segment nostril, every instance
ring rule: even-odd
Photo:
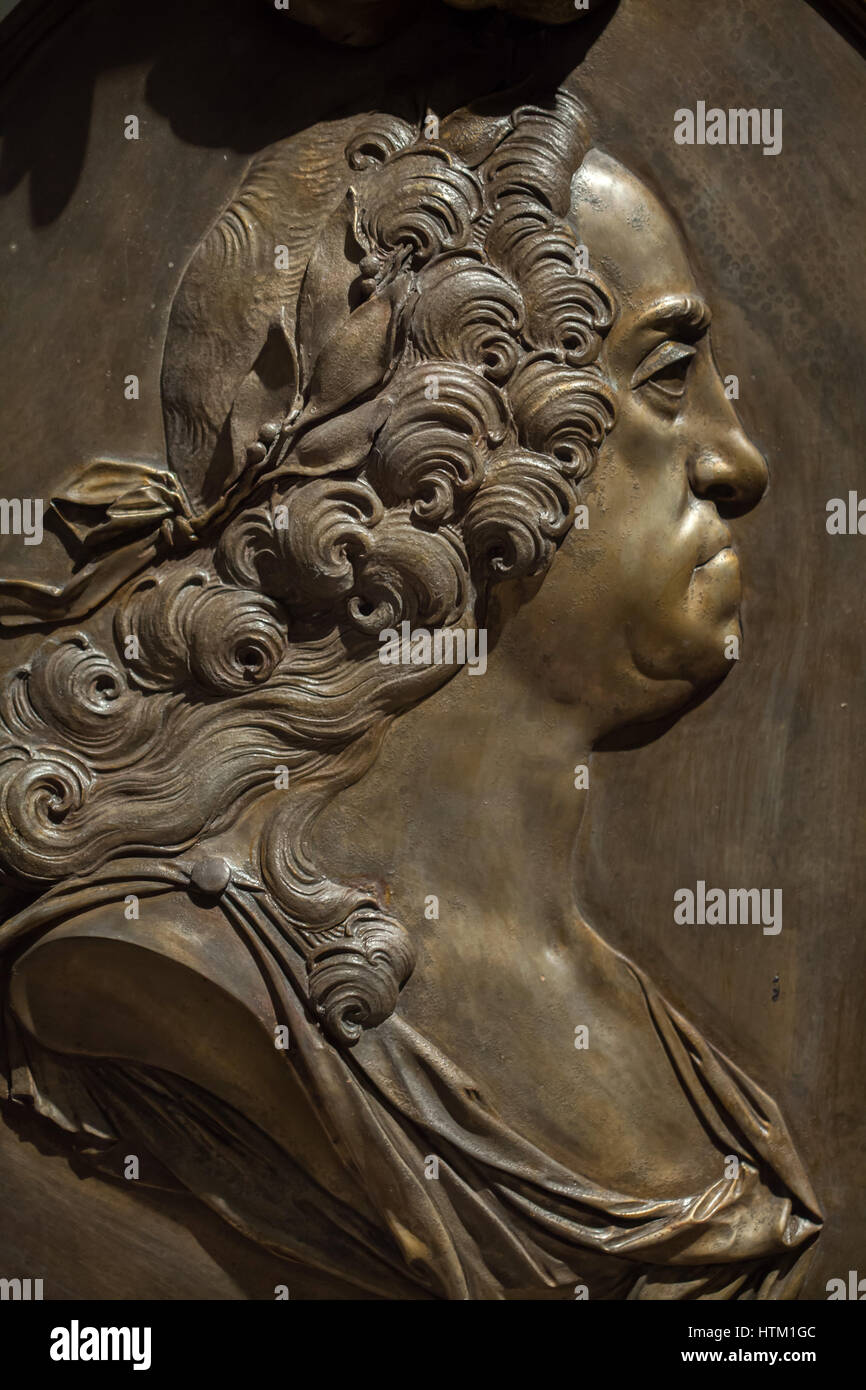
[[[688,470],[691,486],[696,495],[713,503],[725,519],[741,515],[751,510],[760,500],[766,489],[768,478],[766,463],[762,455],[745,435],[737,431],[725,436],[718,447],[706,446],[691,459]]]

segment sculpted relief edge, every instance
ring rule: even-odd
[[[581,796],[552,788],[551,766],[589,766],[592,748],[625,729],[674,718],[724,680],[740,630],[736,519],[761,501],[768,470],[729,401],[709,347],[710,313],[670,216],[648,185],[594,144],[581,102],[562,89],[540,101],[484,101],[437,119],[435,132],[380,112],[320,124],[262,151],[189,263],[172,307],[162,371],[166,463],[94,459],[51,502],[74,562],[62,582],[2,581],[0,622],[47,633],[0,694],[0,794],[6,875],[29,899],[1,928],[7,1098],[31,1105],[107,1174],[132,1151],[150,1182],[192,1192],[255,1241],[382,1297],[501,1298],[586,1287],[597,1298],[796,1298],[822,1216],[776,1103],[662,997],[646,974],[603,942],[575,909],[568,857],[580,823]],[[494,1059],[461,1031],[466,994],[498,1047],[496,998],[526,998],[525,1026],[508,1023],[520,1049],[536,1011],[521,959],[545,958],[564,949],[563,996],[577,979],[596,1045],[565,1133],[551,1106],[531,1130]],[[406,751],[399,808],[415,838],[360,878],[330,870],[320,828],[349,787],[387,788],[381,750],[404,723],[418,734]],[[423,909],[409,922],[382,888],[386,870],[407,882],[426,853],[455,886],[467,919],[443,924],[426,993],[416,965]],[[474,747],[492,778],[491,796],[454,798],[467,852],[447,864],[448,827],[407,791],[447,749]],[[356,840],[375,856],[376,821],[360,817]],[[542,1061],[525,1046],[526,1091]],[[624,1096],[626,1115],[610,1119],[609,1094]],[[527,805],[533,775],[547,792]]]

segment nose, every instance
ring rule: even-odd
[[[713,501],[723,516],[741,516],[757,505],[767,488],[769,477],[765,458],[737,422],[729,425],[720,439],[704,443],[695,450],[689,465],[689,479],[693,491],[697,496]]]

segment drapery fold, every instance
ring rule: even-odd
[[[190,868],[183,860],[137,859],[110,863],[101,873],[56,887],[0,928],[6,1093],[11,1101],[26,1101],[98,1157],[135,1138],[175,1180],[260,1244],[350,1281],[379,1297],[469,1299],[574,1296],[575,1286],[586,1286],[590,1298],[788,1298],[796,1296],[821,1219],[818,1204],[776,1104],[670,1006],[644,973],[627,961],[645,1001],[647,1029],[661,1042],[675,1078],[719,1153],[719,1178],[703,1190],[672,1197],[641,1198],[604,1187],[561,1164],[519,1134],[487,1103],[472,1078],[433,1043],[395,1014],[347,1052],[324,1038],[307,1002],[305,963],[287,938],[278,906],[261,884],[236,876],[218,902],[226,924],[254,959],[268,990],[276,1019],[290,1030],[284,1064],[291,1067],[374,1218],[361,1215],[246,1118],[184,1078],[122,1060],[66,1058],[50,1052],[15,1017],[8,999],[9,968],[39,937],[82,912],[135,895],[166,898],[190,887]],[[725,1157],[737,1157],[736,1175],[725,1176]]]

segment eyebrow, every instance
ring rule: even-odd
[[[675,327],[701,334],[709,328],[712,318],[710,307],[700,295],[682,295],[664,299],[651,306],[642,317],[639,326],[643,328],[668,328]]]

